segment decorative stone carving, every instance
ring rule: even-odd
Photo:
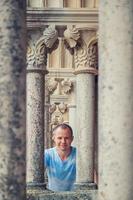
[[[52,78],[48,78],[46,82],[46,88],[48,89],[50,96],[52,102],[53,97],[55,103],[52,103],[49,108],[49,112],[50,116],[49,121],[50,119],[49,128],[49,132],[47,137],[52,134],[52,129],[57,125],[64,122],[68,121],[68,108],[67,104],[63,102],[64,100],[64,96],[69,95],[71,91],[73,86],[73,82],[70,80],[65,78],[59,77],[55,77],[57,78],[50,77]],[[52,142],[50,145],[51,148],[52,144]],[[63,100],[63,101],[61,100],[62,98]]]
[[[44,30],[42,38],[40,38],[42,41],[42,43],[44,39],[44,42],[47,48],[52,48],[53,44],[54,44],[58,37],[58,33],[57,32],[53,26],[49,26],[46,30],[45,28],[45,32]]]
[[[50,114],[53,114],[51,113],[55,112],[56,108],[56,104],[52,104],[49,109]]]
[[[55,126],[63,122],[63,116],[60,112],[56,111],[52,116],[51,118],[51,122],[52,130],[54,127]]]
[[[33,47],[29,46],[27,52],[27,56],[28,68],[36,68],[40,69],[44,66],[46,66],[47,62],[47,55],[48,49],[52,48],[52,47],[56,41],[58,37],[58,34],[54,27],[50,26],[44,30],[43,34],[38,40]]]
[[[50,106],[49,111],[51,115],[51,125],[56,125],[63,122],[64,120],[64,116],[63,115],[66,111],[67,113],[67,104],[66,104],[63,102],[59,103],[54,103]]]
[[[69,28],[64,31],[64,36],[66,41],[67,41],[71,48],[74,48],[76,46],[77,42],[80,37],[80,34],[78,30],[74,27],[70,28]]]
[[[66,112],[67,108],[67,104],[64,104],[62,101],[58,106],[59,110],[62,114]]]
[[[52,93],[53,95],[53,93],[57,88],[58,82],[54,80],[56,79],[52,78],[48,81],[47,79],[46,83],[46,87],[51,95]]]
[[[85,49],[81,47],[77,49],[76,50],[74,54],[75,66],[77,68],[83,68],[87,67],[87,53],[86,49]]]
[[[64,36],[67,43],[69,44],[70,48],[74,48],[74,53],[75,69],[75,73],[88,73],[97,74],[98,56],[97,45],[96,41],[95,43],[90,43],[89,49],[88,47],[87,49],[87,44],[85,42],[81,37],[79,31],[74,27],[75,28],[68,29],[64,32]]]
[[[35,54],[36,64],[39,68],[41,65],[45,65],[46,67],[47,61],[47,50],[44,42],[45,42],[42,36],[37,42],[35,46]]]
[[[71,92],[73,84],[71,80],[62,78],[52,78],[46,81],[46,86],[49,91],[50,94],[52,94],[56,91],[56,94],[58,95],[69,94]],[[59,90],[57,91],[55,90]]]
[[[92,42],[88,48],[88,62],[89,66],[94,68],[98,69],[98,45],[96,40],[93,44]]]
[[[69,94],[72,89],[73,84],[71,83],[73,82],[68,79],[65,80],[64,79],[61,83],[62,87],[62,90],[65,94]]]
[[[35,65],[35,51],[33,47],[29,46],[28,45],[27,52],[27,61],[28,67],[32,66],[31,67]]]

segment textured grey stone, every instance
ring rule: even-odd
[[[27,181],[29,186],[31,186],[44,183],[44,165],[43,161],[44,143],[44,92],[44,74],[34,72],[32,73],[27,73]]]
[[[77,124],[77,167],[76,182],[77,184],[84,183],[93,182],[93,154],[94,148],[93,144],[94,120],[94,91],[95,84],[94,79],[94,75],[86,73],[76,74],[77,82],[77,97],[76,101],[77,105],[77,109],[76,113],[77,117],[76,116]]]
[[[2,0],[0,2],[0,200],[25,200],[25,66],[26,68],[25,62],[26,46],[25,42],[26,40],[25,33],[26,29],[25,24],[25,16],[26,4],[24,0],[16,0],[12,1]]]
[[[133,19],[133,0],[104,0],[100,2],[99,43],[99,107],[99,128],[98,126],[99,133],[99,194],[100,200],[129,200],[133,199],[133,172],[132,174],[133,166],[133,87]]]
[[[33,200],[31,199],[36,200],[97,200],[97,190],[82,190],[74,192],[55,192],[44,190],[46,191],[33,191],[33,189],[31,193],[31,190],[28,196],[30,197],[26,200]]]

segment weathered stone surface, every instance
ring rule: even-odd
[[[93,153],[94,149],[93,145],[94,121],[94,100],[95,88],[94,75],[89,74],[85,73],[86,74],[78,74],[77,77],[77,92],[78,90],[77,97],[77,144],[78,148],[77,149],[77,171],[76,182],[77,184],[84,183],[93,182]]]
[[[26,29],[25,24],[25,0],[16,0],[12,1],[2,0],[0,2],[0,200],[25,200],[25,136],[25,66],[26,68],[25,62],[26,46],[25,42],[26,40],[25,33]]]
[[[27,196],[27,200],[97,200],[97,190],[84,190],[73,192],[53,192],[45,190],[45,191],[34,190],[34,192],[33,190],[31,194],[31,190]]]
[[[43,161],[44,143],[44,74],[34,72],[32,73],[27,73],[27,180],[28,184],[33,183],[35,184],[44,183],[44,165]]]
[[[107,0],[100,3],[100,24],[99,37],[99,63],[99,98],[99,128],[98,126],[99,134],[99,189],[100,199],[105,200],[116,200],[120,199],[125,200],[129,200],[133,199],[133,172],[132,174],[133,166],[133,87],[133,19],[133,0]]]

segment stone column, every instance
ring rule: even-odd
[[[9,199],[16,200],[22,200],[26,199],[25,182],[25,118],[25,70],[26,64],[25,62],[26,46],[25,42],[26,40],[25,11],[26,11],[26,1],[22,0],[18,1],[12,1],[1,0],[0,3],[0,67],[0,199],[3,200]]]
[[[35,69],[34,67],[31,71],[31,69],[27,68],[27,135],[27,179],[28,185],[35,185],[35,186],[44,184],[44,176],[43,178],[44,170],[43,158],[44,144],[44,94],[44,83],[45,69],[39,70]]]
[[[45,85],[44,78],[47,71],[46,72],[47,54],[48,48],[51,48],[54,43],[57,39],[57,31],[51,27],[48,27],[43,33],[42,37],[38,40],[33,48],[29,47],[28,50],[28,54],[27,58],[28,62],[27,73],[27,182],[28,186],[38,187],[36,186],[43,187],[44,185],[44,131],[44,104],[45,106],[44,97],[44,91]]]
[[[74,139],[72,143],[73,146],[76,146],[76,105],[72,104],[70,104],[68,105],[69,111],[69,125],[72,127],[73,131]]]
[[[92,45],[88,48],[85,47],[89,45],[84,45],[84,41],[80,40],[80,45],[78,42],[79,37],[80,39],[80,34],[78,30],[75,28],[71,28],[73,29],[67,29],[64,34],[67,42],[69,43],[70,47],[74,47],[74,52],[75,70],[77,85],[76,92],[77,90],[76,97],[76,128],[77,128],[76,132],[77,152],[76,175],[76,182],[75,186],[80,189],[95,187],[94,180],[93,167],[94,163],[93,154],[94,150],[93,147],[94,143],[93,139],[94,135],[94,117],[95,111],[94,113],[95,93],[95,76],[93,76],[97,74],[95,59],[93,53],[95,53],[94,48],[92,52]],[[69,40],[69,35],[71,35],[71,37]]]
[[[76,102],[77,106],[76,113],[76,122],[77,120],[76,126],[77,130],[76,134],[77,138],[76,140],[77,144],[77,169],[76,184],[82,188],[83,187],[90,187],[92,186],[94,181],[93,172],[94,162],[93,155],[94,149],[93,145],[94,141],[93,142],[94,126],[94,112],[95,84],[94,75],[90,73],[86,70],[84,68],[84,71],[76,71],[77,87],[77,98]]]
[[[99,131],[99,191],[100,200],[116,200],[120,199],[125,200],[129,200],[133,199],[133,172],[132,174],[133,166],[133,87],[133,19],[133,0],[118,0],[114,1],[106,0],[108,1],[103,0],[100,4],[100,19],[99,42],[100,67],[99,68]]]

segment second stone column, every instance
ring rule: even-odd
[[[84,37],[84,32],[83,30],[80,37],[80,31],[75,28],[69,28],[64,32],[65,40],[74,51],[74,62],[75,66],[76,84],[77,88],[76,89],[76,139],[77,154],[76,159],[77,160],[76,165],[76,180],[75,189],[82,189],[95,188],[94,179],[94,124],[95,110],[94,112],[95,94],[95,75],[97,75],[97,54],[96,56],[97,51],[96,40],[92,41],[88,43],[88,37],[91,32],[84,31],[87,32],[87,36]]]
[[[77,174],[76,183],[77,187],[85,188],[91,186],[92,186],[93,180],[93,164],[94,166],[93,153],[94,149],[93,144],[94,123],[94,110],[95,86],[95,82],[94,75],[88,73],[87,70],[83,70],[85,71],[76,71],[77,87],[77,102],[76,100],[77,108],[76,116],[77,126],[77,134],[76,132],[77,137],[76,142],[77,140]]]

